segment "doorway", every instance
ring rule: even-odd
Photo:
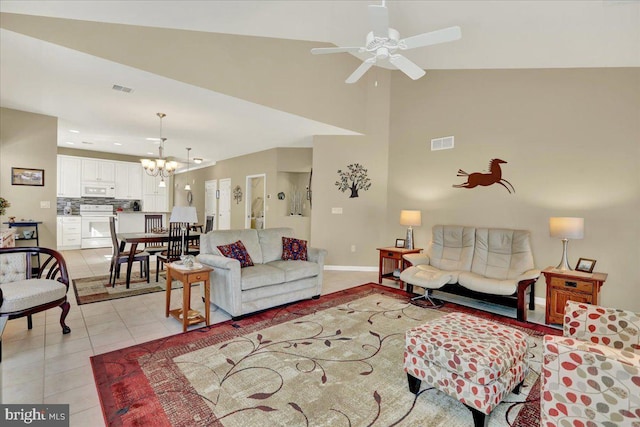
[[[218,222],[216,217],[218,208],[218,199],[219,195],[218,190],[218,180],[206,180],[205,183],[205,224],[207,217],[213,217],[213,225],[212,230],[218,230]]]
[[[254,175],[250,175],[246,177],[246,188],[245,211],[245,228],[261,229],[266,228],[266,205],[265,201],[266,195],[266,174],[258,174]]]
[[[231,178],[219,179],[219,185],[218,214],[217,216],[218,230],[227,230],[231,228]]]

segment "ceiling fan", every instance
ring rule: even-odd
[[[366,60],[346,79],[345,83],[355,83],[365,74],[367,70],[379,61],[387,61],[415,81],[425,75],[424,70],[404,56],[395,52],[421,47],[443,43],[457,40],[461,38],[461,29],[457,26],[450,27],[401,39],[397,30],[389,27],[388,10],[383,0],[381,5],[369,5],[369,18],[372,29],[366,36],[366,42],[364,47],[351,47],[317,48],[311,49],[311,54],[352,53],[368,53],[372,56]]]

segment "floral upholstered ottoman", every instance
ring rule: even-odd
[[[527,357],[528,345],[526,335],[518,330],[473,316],[461,313],[451,313],[435,320],[406,331],[406,348],[404,354],[404,368],[407,373],[410,391],[417,394],[422,381],[435,388],[457,399],[471,409],[475,426],[487,426],[488,415],[512,390],[518,394],[528,369]]]

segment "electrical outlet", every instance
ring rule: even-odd
[[[356,252],[356,245],[351,245],[351,252]]]

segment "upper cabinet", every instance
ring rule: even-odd
[[[82,162],[81,158],[65,156],[59,155],[61,156],[57,156],[57,197],[70,197],[77,198],[81,197],[81,178]]]
[[[115,169],[115,162],[113,161],[93,159],[82,159],[82,181],[91,181],[114,182],[116,174]]]
[[[145,173],[143,175],[143,203],[142,210],[146,212],[167,212],[169,209],[169,199],[167,187],[160,187],[161,178],[150,176]],[[170,178],[166,178],[165,182],[168,186],[170,183]]]
[[[115,167],[115,199],[136,200],[142,199],[142,174],[143,170],[140,164],[138,163],[116,162]]]

